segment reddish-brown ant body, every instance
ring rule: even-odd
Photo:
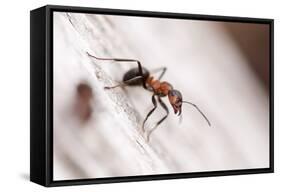
[[[88,56],[92,57],[98,60],[102,60],[122,62],[133,62],[137,63],[138,67],[133,68],[126,72],[123,77],[123,81],[121,83],[111,87],[103,87],[106,89],[111,89],[119,87],[132,86],[141,86],[145,89],[153,93],[152,98],[152,102],[154,106],[149,112],[146,116],[143,122],[142,127],[143,132],[145,123],[150,115],[154,112],[157,107],[159,103],[162,108],[166,111],[166,115],[159,120],[155,125],[147,134],[148,141],[152,132],[168,117],[169,113],[168,108],[161,98],[168,96],[169,101],[176,115],[180,116],[182,111],[182,103],[186,103],[191,105],[196,108],[205,119],[210,127],[211,126],[210,122],[200,109],[196,105],[192,103],[184,100],[183,102],[181,92],[173,88],[171,84],[165,81],[161,81],[161,79],[165,73],[168,68],[164,67],[154,70],[154,72],[162,70],[160,75],[156,80],[148,70],[141,65],[140,61],[133,59],[109,58],[100,58],[90,54],[87,52]]]

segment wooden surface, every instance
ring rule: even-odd
[[[268,167],[269,146],[268,139],[268,97],[262,85],[247,64],[247,60],[233,42],[219,23],[212,23],[188,21],[184,22],[158,19],[145,19],[135,18],[123,19],[119,17],[102,16],[68,13],[55,13],[54,18],[54,179],[73,179],[152,174],[206,171]],[[141,88],[119,88],[112,90],[104,90],[104,86],[111,86],[117,84],[128,69],[135,66],[134,63],[120,63],[96,60],[88,57],[87,52],[102,57],[118,57],[139,59],[147,69],[152,69],[164,66],[168,67],[168,71],[163,79],[173,84],[176,89],[181,90],[185,100],[194,102],[205,112],[212,124],[212,128],[208,126],[197,111],[188,106],[183,106],[183,122],[179,125],[179,119],[174,115],[170,106],[170,117],[152,134],[150,142],[146,141],[141,128],[142,121],[148,112],[153,106],[151,102],[151,93],[147,92]],[[85,123],[77,116],[76,93],[77,85],[82,82],[87,83],[92,89],[93,97],[90,104],[92,111],[90,118]],[[147,130],[166,113],[159,108],[146,125]]]

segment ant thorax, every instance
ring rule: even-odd
[[[149,76],[146,81],[147,86],[151,88],[155,94],[163,97],[168,95],[169,91],[173,89],[172,85],[165,81],[162,82],[156,79],[156,81],[153,76]]]

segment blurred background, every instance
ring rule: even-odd
[[[259,24],[166,19],[66,13],[54,13],[54,20],[54,179],[58,180],[172,173],[241,169],[262,168],[269,167],[269,25]],[[102,87],[114,85],[121,81],[124,74],[128,69],[136,66],[132,63],[121,63],[100,61],[89,58],[86,52],[102,57],[117,57],[138,59],[149,70],[164,66],[168,68],[163,80],[170,82],[175,88],[181,91],[184,99],[198,105],[213,124],[210,128],[195,109],[189,106],[183,106],[183,121],[179,124],[179,118],[174,115],[170,105],[170,115],[151,136],[150,142],[146,141],[140,127],[145,116],[153,106],[151,102],[151,94],[141,88],[128,87],[107,91]],[[149,130],[165,113],[160,107],[148,121],[145,128]],[[168,101],[164,99],[165,104],[169,105]]]

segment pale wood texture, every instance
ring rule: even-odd
[[[264,167],[268,165],[268,97],[256,78],[247,66],[247,62],[219,23],[169,21],[137,18],[124,20],[117,16],[113,17],[108,16],[67,13],[55,13],[54,18],[54,179],[71,179],[154,174],[252,168]],[[151,141],[147,142],[141,128],[142,121],[147,113],[152,107],[151,94],[140,88],[119,88],[112,90],[104,90],[104,86],[116,85],[122,79],[122,75],[136,64],[101,61],[88,57],[87,52],[100,57],[115,57],[139,59],[147,69],[152,69],[163,66],[169,67],[164,79],[170,82],[184,95],[184,99],[194,102],[204,111],[212,123],[210,128],[199,114],[192,108],[186,105],[183,109],[183,122],[179,124],[179,120],[170,109],[170,117],[151,135]],[[87,122],[83,122],[77,117],[75,108],[76,88],[80,82],[85,82],[91,86],[93,94],[91,102],[92,113],[90,118]],[[147,129],[164,115],[163,109],[158,109],[146,125]]]

